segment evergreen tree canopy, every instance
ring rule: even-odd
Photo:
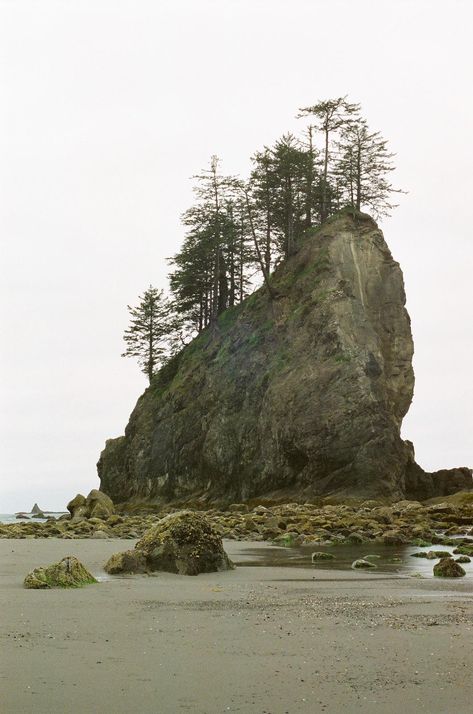
[[[335,212],[345,206],[370,211],[376,217],[387,215],[394,206],[391,197],[393,193],[403,193],[391,184],[388,177],[394,168],[386,140],[377,132],[372,132],[360,114],[360,105],[339,97],[322,101],[299,110],[298,118],[307,118],[309,122],[299,138],[287,132],[271,146],[266,146],[252,155],[252,168],[248,181],[222,174],[218,156],[212,156],[208,167],[194,177],[195,203],[183,214],[182,221],[186,231],[181,249],[169,260],[172,269],[169,278],[172,302],[163,297],[163,293],[150,286],[136,308],[129,307],[131,322],[124,336],[127,347],[124,355],[137,358],[143,371],[150,379],[160,364],[194,336],[211,325],[216,325],[219,313],[240,303],[251,290],[263,280],[271,299],[277,298],[271,283],[271,270],[279,260],[289,258],[297,249],[298,242],[306,230],[322,223]]]
[[[140,301],[137,307],[127,306],[131,317],[129,326],[125,331],[123,338],[126,344],[126,348],[122,356],[136,358],[143,372],[147,375],[150,383],[154,373],[162,363],[168,351],[168,340],[170,333],[170,309],[168,301],[164,297],[162,292],[150,286],[139,299]]]

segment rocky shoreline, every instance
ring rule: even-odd
[[[65,556],[65,543],[56,537],[32,540],[0,541],[0,638],[5,652],[2,691],[2,711],[57,714],[72,710],[79,712],[141,713],[190,711],[200,714],[231,712],[314,714],[399,712],[439,714],[471,712],[471,629],[473,625],[472,578],[453,579],[401,577],[384,573],[349,570],[338,573],[319,565],[314,573],[303,567],[283,567],[276,564],[252,567],[255,558],[273,550],[263,543],[225,541],[224,546],[236,569],[190,577],[165,572],[129,577],[104,577],[103,564],[118,551],[130,547],[130,540],[79,538],[66,546],[100,582],[89,587],[30,590],[23,587],[24,574],[41,564],[56,562]]]
[[[226,539],[242,541],[268,541],[282,546],[301,545],[336,545],[348,543],[382,543],[386,545],[413,545],[424,546],[433,544],[458,545],[473,550],[473,493],[462,493],[438,503],[424,504],[414,501],[401,501],[387,506],[376,501],[365,501],[358,504],[294,503],[250,506],[246,504],[232,504],[222,511],[216,508],[198,509],[210,522],[218,535]],[[102,514],[88,517],[86,510],[79,515],[67,515],[41,522],[28,521],[0,525],[0,538],[34,539],[43,538],[82,539],[139,538],[162,518],[183,508],[170,506],[156,507],[124,507],[108,514],[96,506],[94,511]]]

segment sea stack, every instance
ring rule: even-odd
[[[440,477],[426,473],[415,463],[413,445],[400,439],[401,422],[411,403],[414,385],[412,338],[401,269],[392,256],[379,227],[368,215],[343,211],[303,238],[296,254],[279,265],[270,279],[275,298],[263,286],[238,306],[225,311],[218,320],[161,369],[137,403],[123,437],[108,441],[97,465],[102,488],[115,502],[157,500],[239,501],[259,496],[298,499],[330,494],[368,498],[425,498],[472,486],[470,469],[447,471]]]

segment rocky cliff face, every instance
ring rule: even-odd
[[[341,214],[326,223],[303,242],[297,254],[277,269],[272,279],[278,298],[272,302],[262,288],[241,305],[222,314],[216,326],[204,332],[165,367],[137,402],[124,436],[108,441],[98,464],[101,488],[116,501],[141,500],[212,500],[239,501],[261,495],[298,498],[329,494],[400,498],[416,491],[435,496],[432,478],[415,464],[412,445],[400,439],[400,425],[413,397],[414,378],[412,367],[413,345],[400,266],[393,259],[380,230],[368,216]]]

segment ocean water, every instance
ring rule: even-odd
[[[45,518],[32,518],[32,514],[27,513],[27,518],[17,518],[15,514],[0,514],[0,522],[5,524],[10,523],[23,523],[29,520],[33,522],[44,522],[47,518],[51,516],[57,518],[64,514],[66,512],[48,512],[44,511]]]

